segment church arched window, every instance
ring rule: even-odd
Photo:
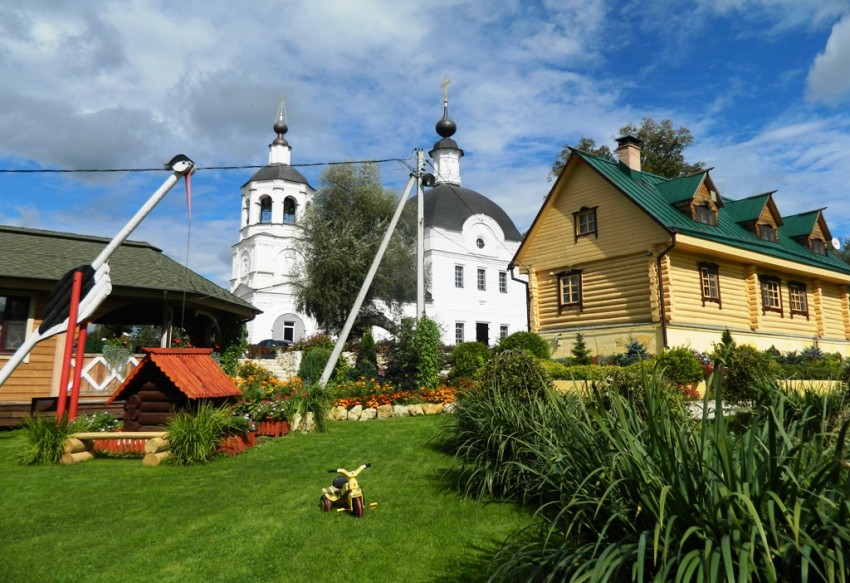
[[[271,197],[267,196],[260,197],[260,223],[271,223],[272,219],[272,201]]]
[[[284,211],[283,222],[286,224],[292,224],[296,222],[296,214],[297,204],[295,199],[291,197],[287,197],[284,201]]]

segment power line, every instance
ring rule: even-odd
[[[59,174],[82,173],[127,173],[160,172],[167,171],[167,168],[159,167],[155,168],[125,168],[103,169],[0,169],[0,173],[11,174]],[[317,162],[294,164],[290,164],[291,167],[309,167],[372,163],[379,164],[391,162],[399,162],[406,165],[407,160],[399,158],[384,159]],[[198,166],[195,170],[231,170],[260,169],[270,165],[240,165],[218,166]]]

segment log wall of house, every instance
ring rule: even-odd
[[[739,328],[749,328],[750,316],[747,293],[746,269],[743,265],[688,253],[674,252],[669,255],[670,271],[670,280],[668,285],[672,293],[669,312],[671,323],[685,323],[714,326],[722,324],[732,329]],[[703,307],[702,294],[702,285],[699,266],[699,262],[710,262],[718,265],[718,279],[721,303],[707,302]]]
[[[582,307],[565,307],[559,312],[559,279],[556,274],[536,272],[538,283],[538,301],[541,330],[554,329],[575,325],[590,326],[610,325],[632,322],[650,322],[652,313],[652,293],[646,255],[642,253],[582,265]]]
[[[29,356],[28,361],[22,362],[15,371],[0,388],[0,402],[30,402],[32,398],[41,397],[49,397],[55,395],[54,386],[59,382],[54,373],[56,357],[64,346],[64,335],[58,335],[42,341],[35,346]],[[46,296],[36,296],[35,301],[35,306],[31,313],[38,315],[42,314],[45,308]],[[0,357],[0,367],[5,365],[12,355],[3,353]],[[37,329],[41,322],[40,317],[36,317],[32,323],[31,330]],[[18,291],[16,295],[23,295]]]

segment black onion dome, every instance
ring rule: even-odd
[[[428,190],[424,195],[424,215],[425,225],[431,227],[437,227],[460,232],[464,223],[469,217],[479,214],[487,215],[497,222],[504,234],[506,240],[515,241],[521,241],[522,237],[512,220],[500,206],[480,193],[459,186],[442,183]]]
[[[274,130],[277,136],[271,145],[278,145],[289,146],[289,145],[284,136],[288,130],[288,126],[285,120],[282,115],[281,115],[276,122],[273,127]]]
[[[456,123],[448,117],[447,104],[445,104],[443,116],[437,123],[435,127],[437,134],[443,138],[449,138],[454,135],[457,129]]]

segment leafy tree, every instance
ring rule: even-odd
[[[300,239],[296,249],[301,257],[293,281],[298,309],[315,318],[320,327],[332,333],[342,329],[396,208],[399,196],[382,186],[379,168],[373,164],[359,165],[343,164],[327,167],[320,179],[320,187],[300,224]],[[415,300],[415,240],[416,236],[415,209],[409,204],[394,234],[355,323],[355,334],[373,324],[395,332],[398,325],[378,309],[373,300],[381,299],[394,311],[401,303]]]
[[[620,135],[633,135],[643,142],[641,150],[641,165],[643,171],[670,178],[688,175],[702,170],[706,167],[703,162],[689,163],[685,161],[683,152],[694,140],[689,128],[683,127],[674,128],[672,120],[666,119],[659,122],[649,117],[644,117],[640,126],[630,123],[620,128]],[[577,149],[613,160],[615,156],[607,146],[597,147],[594,139],[582,137],[576,146]],[[566,164],[571,150],[566,144],[554,161],[549,178],[557,177]]]

